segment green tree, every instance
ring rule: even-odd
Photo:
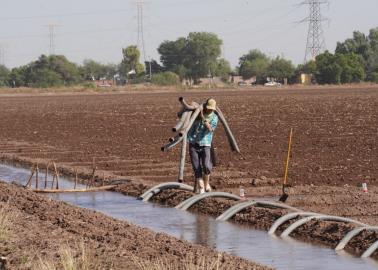
[[[98,80],[106,74],[106,72],[103,65],[93,60],[87,59],[83,61],[83,65],[79,67],[82,77],[86,80],[91,80],[93,79]]]
[[[375,78],[374,73],[378,72],[378,27],[376,28],[370,29],[368,36],[360,32],[356,31],[353,33],[353,37],[345,40],[344,42],[338,42],[335,52],[337,54],[349,54],[353,53],[362,57],[366,76],[367,80],[376,81],[372,78]]]
[[[291,61],[280,57],[277,57],[271,61],[267,69],[267,74],[268,76],[276,79],[281,81],[285,79],[291,78],[294,74],[295,69]]]
[[[328,51],[327,51],[322,54],[318,55],[316,58],[317,70],[315,75],[316,79],[319,84],[337,84],[341,83],[341,77],[342,69],[336,60],[336,56],[332,54]]]
[[[71,85],[79,83],[81,79],[80,73],[77,65],[69,61],[68,61],[66,57],[61,55],[53,55],[48,57],[48,69],[57,73],[61,78],[65,86],[66,85]]]
[[[335,53],[338,54],[347,54],[352,53],[360,55],[364,58],[365,62],[369,57],[371,48],[370,44],[369,39],[366,35],[358,31],[354,31],[356,32],[353,32],[353,38],[348,39],[343,42],[338,42],[336,48]]]
[[[368,80],[378,83],[378,27],[370,30],[369,37],[371,52],[368,60],[367,61],[367,69],[366,71]]]
[[[222,40],[219,39],[216,34],[205,32],[193,32],[188,34],[185,53],[186,52],[184,64],[187,69],[189,73],[188,76],[196,81],[200,78],[206,76],[210,73],[214,73],[212,72],[215,71],[217,64],[217,60],[221,53]]]
[[[160,55],[160,60],[165,70],[174,72],[180,75],[181,79],[186,77],[186,71],[183,70],[186,54],[186,38],[181,37],[174,41],[165,41],[161,43],[157,50],[161,56]]]
[[[217,63],[214,74],[216,75],[214,76],[220,77],[223,81],[227,81],[230,73],[231,73],[231,68],[230,63],[226,60],[222,58],[218,60],[217,59]]]
[[[93,60],[89,59],[87,59],[83,61],[83,65],[79,67],[80,73],[82,77],[86,80],[90,80],[94,79],[96,80],[100,80],[101,78],[112,79],[113,77],[117,72],[117,66],[113,64],[102,64]]]
[[[211,72],[212,74],[216,73],[219,57],[221,53],[221,49],[222,41],[215,34],[206,32],[192,32],[185,38],[181,37],[174,41],[165,41],[159,46],[158,51],[161,56],[160,60],[165,70],[174,72],[179,75],[181,79],[187,78],[192,79],[196,82],[199,78],[207,76]]]
[[[151,61],[145,61],[145,73],[148,74],[150,73],[150,69],[151,67],[151,72],[152,74],[156,74],[159,73],[164,72],[164,67],[160,65],[157,61],[152,59]]]
[[[3,87],[8,85],[8,81],[10,72],[4,65],[0,65],[0,87]]]
[[[315,74],[316,70],[317,70],[316,61],[312,60],[311,60],[304,64],[299,64],[296,70],[296,74],[302,74],[300,73],[309,74]]]
[[[243,78],[244,79],[249,79],[254,76],[256,76],[257,80],[258,81],[262,81],[264,76],[265,77],[266,77],[267,71],[269,64],[269,59],[265,54],[258,50],[252,50],[247,54],[242,56],[239,60],[239,73]]]
[[[365,78],[364,62],[361,56],[353,53],[348,53],[350,54],[336,54],[336,60],[337,62],[340,66],[342,70],[340,77],[341,83],[345,83],[360,82],[364,80]]]
[[[374,50],[378,50],[378,27],[375,28],[371,29],[370,28],[369,35],[370,47]]]
[[[48,87],[52,86],[71,85],[81,82],[81,78],[78,67],[73,63],[69,62],[64,56],[56,55],[49,56],[41,55],[38,60],[32,62],[27,65],[12,69],[11,73],[9,75],[9,84],[13,86]]]
[[[365,79],[364,60],[363,62],[362,56],[353,53],[343,54],[339,53],[334,55],[326,51],[325,53],[318,55],[316,59],[317,67],[316,77],[317,81],[321,84],[337,84],[344,83],[359,82]]]
[[[135,70],[137,78],[144,74],[144,68],[143,64],[140,63],[140,52],[137,47],[138,46],[132,45],[132,46],[128,46],[127,48],[122,49],[123,57],[122,61],[120,65],[120,72],[123,76],[127,76],[127,73],[133,70]]]

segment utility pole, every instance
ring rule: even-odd
[[[300,22],[308,22],[309,24],[306,48],[304,62],[310,61],[311,60],[315,60],[316,56],[323,52],[325,48],[325,41],[322,28],[322,22],[327,19],[322,17],[321,12],[321,5],[330,3],[328,0],[307,0],[302,3],[309,6],[309,16]]]
[[[137,42],[137,46],[141,51],[143,55],[144,62],[146,62],[146,57],[144,35],[143,11],[143,7],[145,3],[143,0],[138,0],[136,1],[137,9],[137,15],[138,27]]]
[[[55,46],[56,48],[55,41],[56,27],[60,26],[55,24],[54,24],[50,24],[45,26],[48,27],[49,35],[49,55],[54,55],[55,53]]]

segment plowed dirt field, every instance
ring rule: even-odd
[[[289,171],[290,195],[287,203],[306,210],[350,217],[378,226],[378,199],[376,195],[378,182],[378,87],[350,88],[312,89],[221,90],[182,92],[150,92],[115,94],[13,95],[0,96],[0,153],[4,160],[22,162],[28,164],[36,162],[43,164],[53,159],[65,173],[73,173],[76,169],[82,178],[88,178],[91,171],[93,158],[97,167],[97,178],[101,179],[105,175],[109,180],[120,179],[133,181],[118,190],[138,196],[146,187],[157,183],[177,180],[179,148],[165,154],[159,149],[172,135],[171,129],[177,121],[176,113],[180,108],[178,97],[183,96],[189,101],[201,102],[209,97],[215,98],[228,121],[241,149],[241,154],[232,154],[221,126],[216,130],[215,143],[220,163],[213,173],[212,184],[217,190],[238,192],[241,185],[245,188],[249,197],[275,197],[280,195],[290,127],[294,129],[293,151]],[[185,175],[187,183],[194,181],[188,159]],[[368,185],[369,193],[362,193],[361,186],[364,181]]]

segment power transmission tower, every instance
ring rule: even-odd
[[[56,27],[60,26],[58,25],[54,24],[50,24],[45,26],[48,27],[49,35],[49,55],[53,55],[55,54],[55,50],[56,46],[55,43]]]
[[[316,56],[320,54],[325,48],[325,41],[322,28],[322,22],[327,19],[322,17],[321,12],[321,5],[330,3],[328,0],[306,0],[301,4],[307,4],[309,7],[309,16],[300,22],[308,22],[309,24],[307,39],[306,49],[304,61],[305,63],[310,60],[314,60]]]
[[[144,62],[146,62],[146,54],[144,36],[144,30],[143,15],[143,11],[144,1],[142,0],[138,0],[136,1],[137,9],[137,15],[138,27],[137,42],[137,46],[141,51],[143,55]]]

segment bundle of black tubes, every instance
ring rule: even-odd
[[[203,109],[204,102],[200,104],[193,101],[191,104],[187,103],[183,97],[180,97],[179,100],[183,108],[178,112],[179,121],[171,130],[177,134],[169,139],[169,143],[160,148],[163,151],[168,151],[180,143],[182,143],[181,148],[180,161],[178,177],[178,182],[184,182],[184,172],[186,155],[187,139],[187,134],[196,119]],[[223,126],[230,145],[232,151],[240,153],[240,150],[230,128],[219,107],[217,107],[215,112],[218,117],[220,122]]]

